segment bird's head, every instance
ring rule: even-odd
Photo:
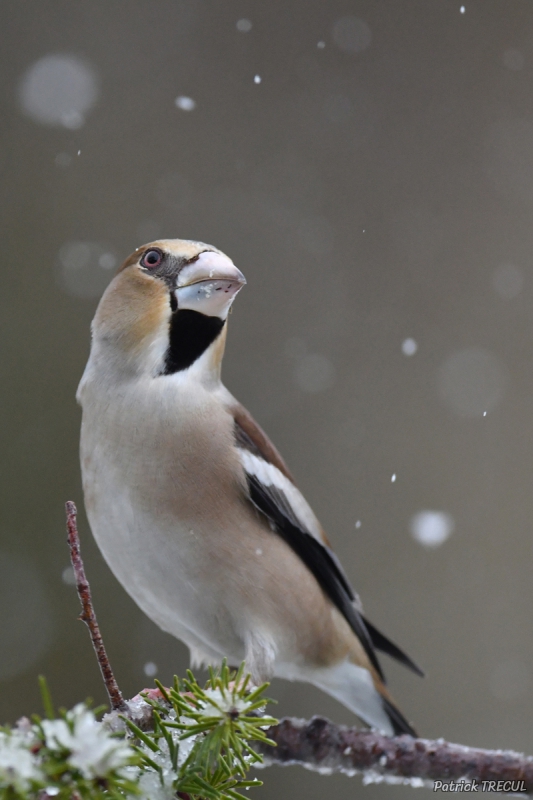
[[[203,243],[178,239],[156,241],[140,247],[126,259],[102,297],[93,322],[93,350],[107,359],[112,358],[116,369],[118,360],[125,371],[155,375],[171,374],[185,370],[202,360],[205,369],[218,371],[224,348],[226,319],[234,298],[247,281],[229,258],[216,248]]]

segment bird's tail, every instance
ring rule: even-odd
[[[384,694],[380,693],[381,699],[384,710],[388,717],[393,729],[394,735],[398,735],[407,734],[415,738],[419,737],[416,731],[409,723],[393,701],[388,692]]]
[[[335,698],[352,711],[368,725],[379,730],[386,735],[408,734],[416,738],[416,732],[398,709],[388,691],[369,663],[368,667],[358,665],[351,660],[347,659],[325,668],[315,669],[308,679],[314,684]]]

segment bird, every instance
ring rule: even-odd
[[[82,409],[80,456],[86,513],[97,544],[114,575],[146,615],[162,629],[185,643],[189,647],[192,667],[243,663],[256,686],[275,677],[312,683],[342,703],[367,725],[386,735],[417,735],[390,695],[376,651],[388,654],[416,673],[423,674],[413,660],[371,624],[315,514],[299,489],[281,455],[255,420],[222,383],[221,372],[230,308],[247,280],[228,256],[214,246],[190,240],[160,239],[137,248],[122,264],[101,298],[93,320],[90,355],[76,395]]]

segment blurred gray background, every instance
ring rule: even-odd
[[[249,280],[233,312],[223,375],[229,388],[251,411],[283,452],[364,601],[368,617],[419,661],[428,674],[422,681],[384,659],[392,692],[422,735],[482,746],[533,750],[533,537],[533,5],[523,0],[321,0],[228,0],[113,0],[13,0],[2,4],[2,252],[0,314],[2,350],[0,605],[0,720],[6,721],[39,708],[36,674],[46,674],[56,702],[67,706],[87,696],[106,700],[68,569],[63,503],[72,498],[83,508],[77,454],[80,413],[73,396],[89,352],[89,327],[99,296],[120,262],[140,243],[160,236],[202,239],[228,252]],[[155,628],[126,596],[102,561],[80,510],[82,545],[100,622],[117,677],[126,696],[186,669],[185,648]],[[319,777],[297,768],[268,769],[260,797],[348,798],[360,790],[360,778]],[[320,713],[347,724],[355,720],[344,708],[309,687],[275,681],[276,713],[305,716]],[[409,788],[374,786],[363,791],[370,798],[411,796]]]

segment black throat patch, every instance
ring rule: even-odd
[[[168,375],[188,368],[199,358],[218,336],[226,322],[217,317],[211,317],[189,309],[182,309],[172,314],[170,322],[169,335],[169,347],[166,354],[163,374]]]

